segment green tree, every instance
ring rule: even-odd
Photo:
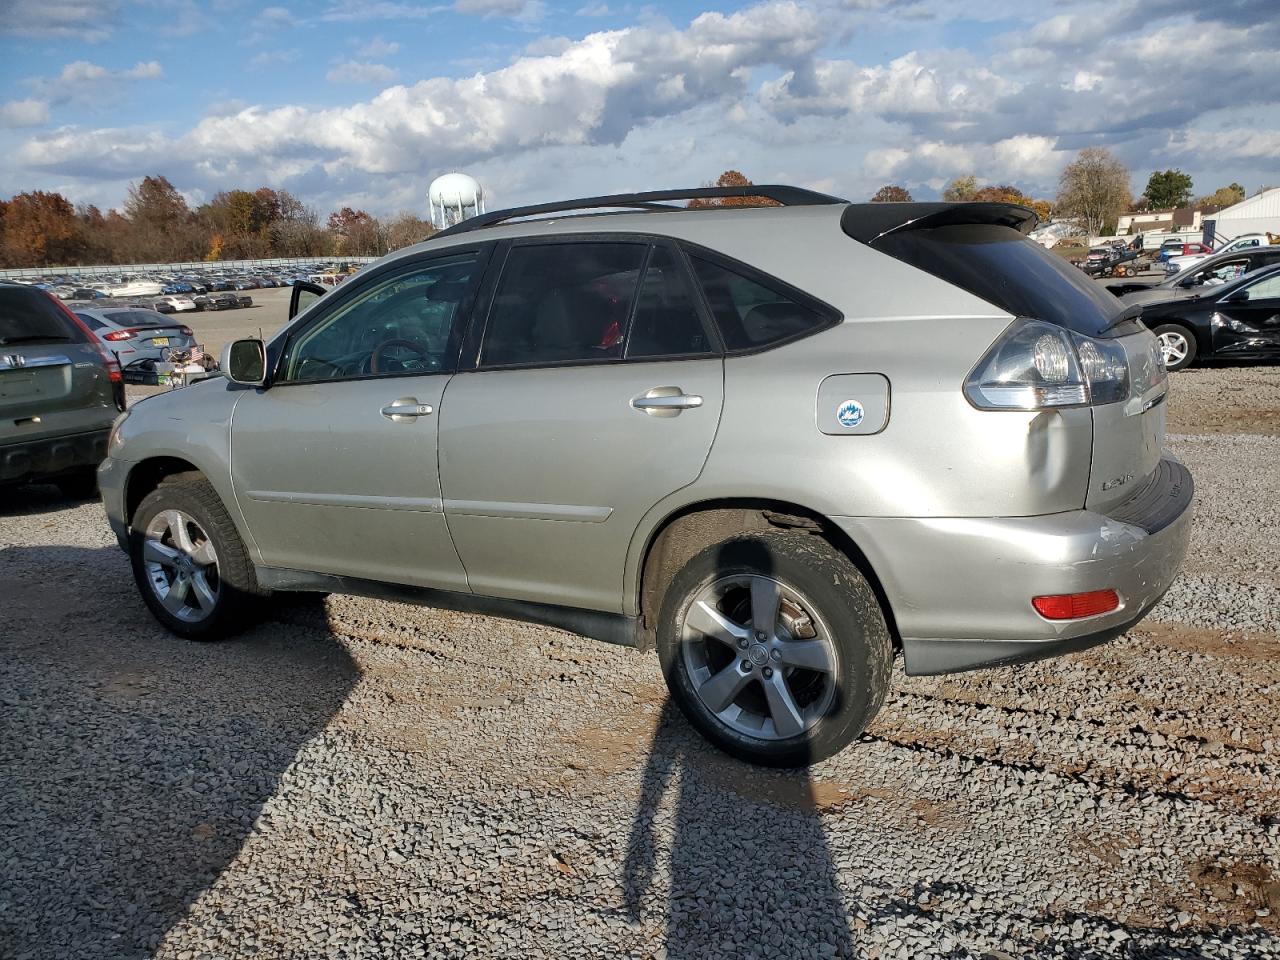
[[[1119,216],[1131,203],[1130,174],[1126,166],[1107,149],[1099,147],[1087,147],[1078,152],[1076,159],[1063,170],[1059,182],[1059,192],[1054,205],[1055,211],[1059,216],[1077,218],[1089,236],[1100,235],[1107,224],[1115,224]]]
[[[898,185],[886,185],[881,187],[871,199],[871,202],[912,202],[912,197],[908,190]]]
[[[1151,209],[1166,209],[1183,207],[1190,201],[1192,188],[1192,178],[1178,169],[1153,172],[1148,181],[1144,194]]]

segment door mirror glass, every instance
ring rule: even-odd
[[[292,320],[328,291],[323,287],[310,282],[296,281],[292,288],[288,319]]]
[[[265,344],[259,339],[243,339],[231,342],[226,348],[223,357],[222,368],[225,374],[232,382],[250,385],[261,385],[265,378]]]

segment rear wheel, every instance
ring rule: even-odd
[[[149,610],[171,631],[188,639],[209,640],[221,638],[245,625],[256,614],[262,590],[258,587],[246,549],[216,492],[202,476],[185,474],[167,479],[142,500],[130,523],[130,557],[135,580]]]
[[[772,766],[802,766],[835,754],[863,732],[882,705],[887,692],[893,651],[883,613],[867,581],[849,560],[817,536],[782,532],[740,538],[703,550],[676,575],[664,597],[658,634],[658,651],[669,690],[691,723],[708,739],[740,760]]]
[[[1159,340],[1163,354],[1166,368],[1172,371],[1181,370],[1191,365],[1197,355],[1197,345],[1194,335],[1185,327],[1175,324],[1164,324],[1156,327],[1153,332]]]

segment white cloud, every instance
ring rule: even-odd
[[[540,0],[455,0],[453,8],[457,13],[476,15],[486,18],[503,17],[531,23],[543,17],[546,11],[546,5]]]
[[[331,81],[378,84],[377,96],[327,107],[240,105],[222,107],[184,131],[59,129],[15,141],[6,161],[26,178],[79,177],[90,183],[145,174],[149,157],[164,156],[175,183],[211,192],[234,185],[278,184],[307,197],[412,196],[435,171],[464,166],[513,202],[568,189],[591,192],[702,182],[731,166],[758,179],[816,183],[857,199],[894,180],[925,197],[953,175],[972,172],[989,182],[1009,182],[1040,195],[1052,194],[1061,167],[1084,145],[1108,145],[1141,176],[1196,156],[1212,177],[1249,183],[1274,170],[1280,119],[1263,113],[1280,39],[1280,22],[1250,22],[1228,7],[1141,4],[1138,0],[1080,0],[1067,15],[1046,18],[1014,0],[986,0],[981,19],[1011,18],[1021,26],[982,49],[921,49],[866,63],[840,52],[840,40],[853,25],[866,32],[880,20],[908,17],[965,18],[970,4],[943,0],[926,8],[916,0],[886,0],[876,11],[772,0],[728,14],[710,10],[680,29],[649,14],[633,27],[539,40],[499,69],[474,64],[470,77],[438,76],[395,84],[395,71],[380,60],[399,45],[376,38],[330,72]],[[322,18],[365,22],[447,15],[451,7],[376,0],[328,4]],[[1207,83],[1195,70],[1171,70],[1170,50],[1199,63],[1230,49],[1232,66]],[[1215,110],[1234,111],[1214,129],[1197,125],[1197,118]],[[472,10],[516,10],[516,0],[499,0]],[[1090,33],[1097,22],[1144,27]],[[1242,129],[1241,110],[1250,111],[1251,129]],[[1223,167],[1222,157],[1237,158],[1240,166]],[[1134,94],[1159,89],[1159,98]]]
[[[376,37],[357,49],[358,55],[374,59],[391,56],[399,52],[401,45],[397,42],[384,41],[381,37]]]
[[[258,19],[267,24],[272,24],[278,26],[286,26],[291,25],[294,21],[294,17],[288,8],[281,6],[269,6],[262,9],[258,15]]]
[[[327,72],[326,77],[330,82],[341,83],[381,84],[390,83],[396,76],[397,70],[382,64],[349,60],[338,64]]]
[[[32,38],[70,38],[90,42],[99,42],[110,37],[117,25],[120,5],[118,0],[6,0],[0,7],[0,33]]]
[[[581,17],[600,17],[609,16],[612,12],[607,4],[603,2],[590,2],[576,10],[575,15]]]
[[[106,103],[118,96],[125,85],[133,82],[160,79],[163,75],[163,68],[158,61],[139,62],[133,68],[114,70],[89,61],[79,60],[66,65],[55,78],[36,78],[28,82],[35,92],[53,104],[76,103]]]
[[[288,48],[279,50],[263,51],[253,56],[248,62],[251,68],[259,69],[279,65],[285,65],[293,63],[300,59],[301,53],[298,48]]]
[[[0,126],[11,128],[37,126],[47,122],[49,115],[49,103],[44,100],[31,98],[20,100],[12,100],[0,105]]]

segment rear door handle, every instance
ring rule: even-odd
[[[381,408],[381,414],[394,422],[411,422],[422,416],[427,416],[433,414],[433,409],[429,404],[420,403],[415,397],[404,397],[396,400]]]
[[[651,416],[670,417],[679,415],[683,410],[700,407],[703,403],[703,398],[697,395],[685,394],[682,388],[675,386],[654,387],[643,394],[632,399],[631,404],[634,408]]]

